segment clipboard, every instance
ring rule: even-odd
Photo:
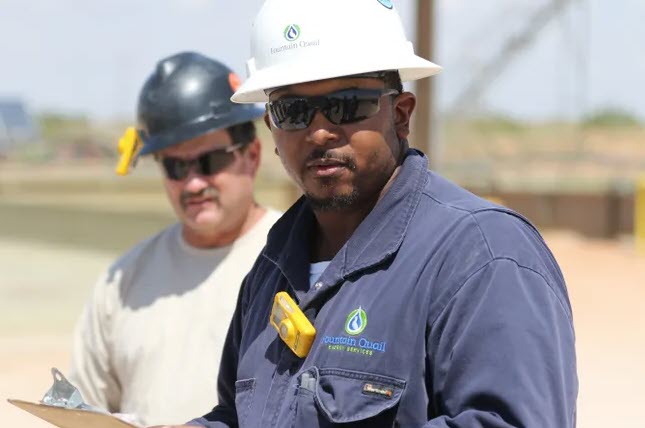
[[[60,428],[139,428],[105,411],[85,404],[79,392],[56,368],[52,368],[52,374],[54,378],[54,383],[52,387],[45,395],[42,401],[38,403],[8,398],[8,402]]]
[[[128,423],[109,414],[101,413],[89,410],[75,409],[70,409],[43,404],[13,399],[8,399],[8,402],[30,413],[35,416],[48,422],[60,428],[138,428]]]

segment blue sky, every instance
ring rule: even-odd
[[[21,97],[35,111],[57,111],[88,115],[95,118],[132,117],[139,88],[159,58],[181,50],[196,50],[223,60],[244,76],[244,63],[249,54],[249,32],[254,15],[263,0],[112,0],[108,2],[71,0],[0,0],[0,97]],[[522,53],[488,88],[482,101],[485,108],[532,120],[577,116],[606,107],[619,107],[645,118],[645,50],[641,47],[645,38],[645,0],[572,0],[568,10],[544,29],[528,50]],[[490,60],[509,36],[521,30],[533,10],[548,0],[437,0],[438,16],[437,52],[434,61],[446,68],[438,80],[440,109],[446,110],[483,64]],[[414,0],[395,0],[410,35],[414,34]]]

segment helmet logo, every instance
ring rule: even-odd
[[[241,85],[241,81],[238,75],[232,72],[231,72],[228,77],[229,84],[234,93],[235,92],[236,92]]]
[[[393,9],[393,5],[392,0],[378,0],[379,3],[385,7],[389,9]]]
[[[284,38],[288,41],[292,42],[296,40],[300,37],[300,27],[295,24],[291,24],[286,26],[283,32]]]

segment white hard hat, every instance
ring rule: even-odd
[[[267,102],[268,98],[264,90],[300,83],[378,71],[398,70],[402,81],[412,81],[436,74],[442,69],[437,65],[414,54],[413,44],[406,38],[403,26],[391,0],[266,0],[255,20],[252,32],[251,47],[251,58],[247,63],[249,77],[233,95],[232,101],[240,103]]]

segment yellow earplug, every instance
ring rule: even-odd
[[[118,143],[119,160],[115,170],[117,174],[122,176],[127,175],[135,160],[137,154],[141,147],[141,143],[137,131],[134,127],[128,127],[120,139]]]

